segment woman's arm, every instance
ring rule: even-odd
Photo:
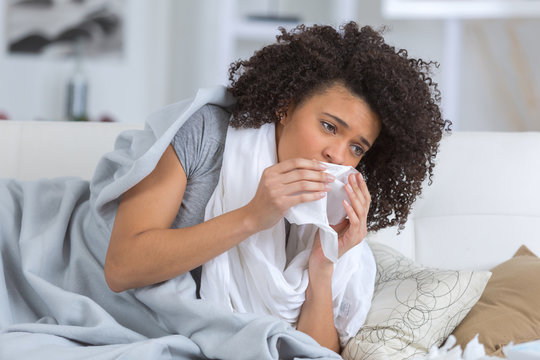
[[[187,177],[172,147],[169,145],[153,172],[122,196],[115,219],[105,263],[105,277],[110,288],[117,292],[160,282],[189,271],[232,247],[255,232],[254,227],[246,213],[246,209],[242,208],[215,218],[203,224],[181,229],[170,229],[180,207],[187,182]]]
[[[338,334],[334,324],[334,318],[332,298],[332,285],[333,263],[328,265],[316,268],[312,266],[308,269],[310,281],[306,293],[306,298],[301,310],[297,325],[297,329],[309,335],[316,340],[319,344],[332,350],[338,353],[341,351]],[[320,247],[320,242],[316,246]]]
[[[337,352],[341,351],[339,339],[334,322],[331,281],[333,270],[333,264],[325,257],[321,247],[319,233],[317,232],[309,260],[308,269],[310,281],[306,293],[306,299],[302,307],[297,325],[297,329],[306,333],[315,339],[321,345],[329,348]],[[343,205],[346,211],[348,219],[333,227],[338,234],[338,253],[339,257],[362,241],[367,234],[367,216],[371,202],[371,198],[365,182],[361,174],[350,175],[346,189],[351,203],[345,201]]]
[[[179,210],[187,183],[187,178],[182,166],[173,148],[169,145],[153,172],[123,195],[118,208],[105,261],[105,277],[110,289],[118,292],[132,288],[145,286],[167,280],[193,269],[231,248],[251,235],[274,225],[290,207],[299,203],[319,199],[325,190],[325,185],[330,181],[318,162],[302,159],[287,160],[265,170],[254,198],[245,206],[194,226],[180,229],[170,229]],[[302,191],[302,195],[293,195]]]

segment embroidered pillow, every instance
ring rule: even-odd
[[[458,271],[424,267],[407,258],[392,248],[376,242],[369,242],[377,263],[377,272],[374,295],[365,323],[356,336],[349,341],[341,355],[346,359],[367,359],[374,360],[409,359],[426,354],[433,345],[439,346],[462,320],[480,297],[491,275],[490,271]]]

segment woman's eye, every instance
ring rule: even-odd
[[[327,122],[322,121],[321,123],[324,128],[326,131],[331,133],[334,134],[336,133],[336,127],[333,125]]]
[[[351,147],[355,156],[361,156],[365,154],[364,150],[361,146],[352,144]]]

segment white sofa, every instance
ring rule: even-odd
[[[443,139],[438,157],[432,186],[424,186],[423,195],[415,204],[405,230],[396,238],[396,228],[382,230],[368,236],[375,241],[380,241],[397,249],[407,256],[425,265],[453,269],[487,269],[509,258],[521,244],[526,244],[535,254],[540,254],[540,132],[508,133],[481,132],[457,132]],[[143,124],[13,121],[0,121],[0,177],[14,177],[27,180],[42,177],[73,175],[89,179],[102,153],[112,150],[116,135],[125,129],[143,128]]]
[[[540,132],[456,132],[442,140],[432,185],[428,187],[424,184],[423,194],[413,207],[413,212],[402,235],[395,237],[395,229],[386,229],[371,236],[375,240],[380,240],[396,248],[406,255],[425,265],[451,269],[489,269],[511,257],[523,243],[540,256]]]

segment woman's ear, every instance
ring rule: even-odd
[[[279,123],[282,125],[286,125],[287,121],[288,118],[286,114],[280,114],[278,115],[279,119]]]
[[[280,109],[282,110],[277,112],[279,122],[282,125],[286,125],[288,122],[293,111],[293,105],[294,104],[290,103],[286,111],[283,111],[286,109]]]

